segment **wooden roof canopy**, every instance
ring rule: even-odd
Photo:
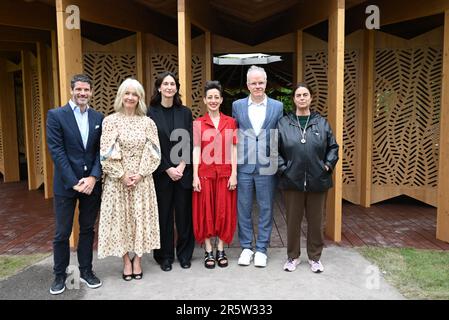
[[[327,40],[327,23],[329,0],[195,0],[191,2],[192,39],[207,31],[249,45],[256,45],[297,30],[302,30],[324,40]],[[151,33],[173,44],[177,44],[177,0],[131,0],[127,1],[115,0],[73,0],[72,2],[80,7],[82,22],[81,32],[84,37],[102,44],[113,42],[139,31]],[[365,9],[368,4],[377,4],[381,10],[381,24],[387,24],[407,20],[406,23],[382,27],[382,31],[404,38],[409,38],[428,31],[443,24],[442,14],[436,15],[432,13],[432,2],[441,5],[442,1],[435,0],[424,2],[427,9],[426,17],[422,18],[414,12],[423,12],[422,8],[410,9],[408,16],[402,17],[406,12],[395,10],[410,1],[400,0],[378,0],[374,1],[360,0],[346,0],[346,35],[364,27],[366,15]],[[7,39],[1,25],[19,28],[15,32],[43,37],[49,40],[49,36],[32,29],[55,30],[55,0],[1,0],[0,5],[0,39]],[[15,15],[10,12],[20,12],[25,14]],[[10,30],[6,30],[6,34],[11,34]]]

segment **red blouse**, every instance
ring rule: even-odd
[[[193,140],[194,146],[201,146],[201,156],[199,160],[198,177],[222,177],[231,175],[232,168],[231,163],[232,149],[232,145],[237,144],[237,124],[234,118],[225,115],[220,112],[220,118],[218,126],[218,129],[216,129],[208,113],[203,116],[196,119],[193,123]]]

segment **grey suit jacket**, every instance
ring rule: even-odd
[[[234,102],[232,106],[232,115],[236,120],[239,127],[237,151],[238,149],[238,171],[245,173],[255,173],[273,175],[277,172],[277,138],[276,129],[278,121],[283,115],[283,106],[282,102],[269,98],[267,100],[267,107],[265,120],[258,135],[256,135],[248,115],[248,97]]]

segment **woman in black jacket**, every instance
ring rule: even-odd
[[[175,246],[176,248],[176,256],[182,268],[190,268],[192,255],[194,250],[194,238],[192,220],[192,168],[191,164],[192,146],[192,113],[190,109],[183,105],[179,93],[179,82],[173,73],[167,71],[158,75],[154,85],[154,91],[147,114],[156,123],[161,150],[161,163],[153,174],[159,212],[160,236],[161,248],[153,251],[154,257],[163,271],[171,271],[175,256]],[[176,224],[177,240],[174,244],[175,233],[174,224]]]
[[[288,258],[284,266],[285,271],[294,271],[299,263],[301,226],[304,212],[307,220],[307,247],[308,261],[313,272],[323,272],[324,268],[320,260],[321,255],[324,244],[322,227],[324,218],[327,190],[332,187],[332,171],[338,160],[338,145],[327,120],[318,113],[310,110],[310,106],[313,99],[313,92],[306,83],[299,83],[293,93],[293,101],[296,107],[295,111],[284,116],[278,123],[279,137],[279,169],[280,179],[279,186],[283,191],[287,214],[287,250]]]

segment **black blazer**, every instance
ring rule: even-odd
[[[93,176],[99,180],[101,178],[100,149],[100,139],[102,128],[103,114],[90,108],[88,109],[89,133],[86,149],[84,148],[80,132],[73,111],[68,103],[64,106],[59,108],[52,109],[48,111],[46,127],[47,131],[47,142],[48,148],[54,163],[54,194],[60,196],[73,197],[77,192],[72,189],[82,177]],[[100,188],[101,184],[97,182],[96,187]]]
[[[161,151],[161,163],[153,174],[153,177],[158,188],[162,188],[167,185],[171,180],[165,170],[171,167],[176,167],[184,159],[186,166],[183,176],[179,181],[184,188],[191,189],[193,180],[192,169],[192,152],[193,148],[192,133],[192,129],[193,119],[191,110],[184,106],[173,106],[174,110],[174,125],[175,131],[172,133],[167,128],[161,105],[149,106],[147,115],[154,121],[157,127]],[[176,148],[177,159],[171,159],[170,154],[173,148]],[[185,129],[177,132],[176,129]],[[170,140],[170,135],[172,135],[172,140]]]

